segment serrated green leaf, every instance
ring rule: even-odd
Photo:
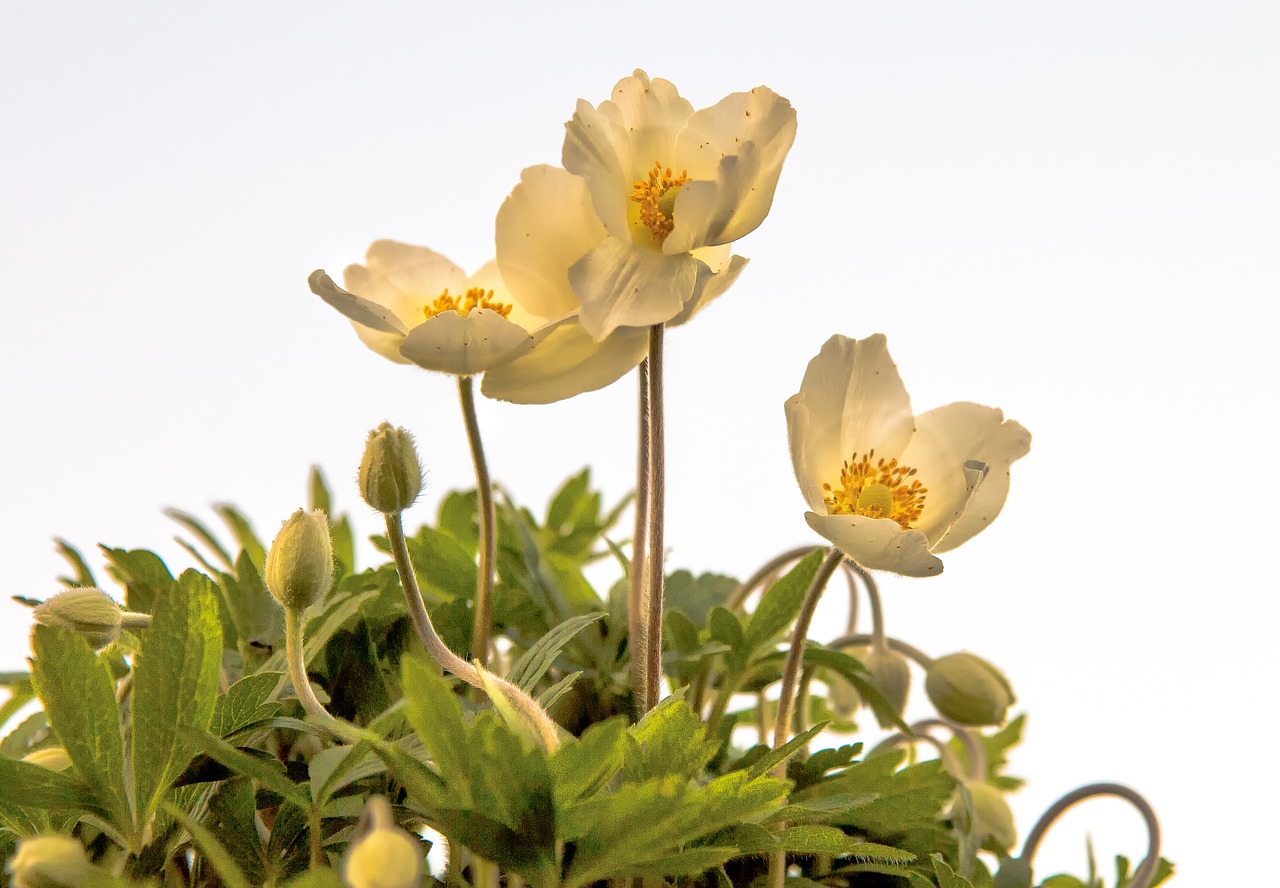
[[[165,791],[195,755],[178,736],[183,727],[203,732],[209,727],[215,703],[222,653],[221,629],[213,583],[203,575],[191,570],[183,573],[175,589],[157,599],[153,620],[135,660],[133,678],[132,769],[138,822],[146,825]]]
[[[527,693],[531,693],[567,644],[582,630],[605,615],[598,612],[573,617],[563,622],[542,636],[514,665],[508,675],[508,681]]]
[[[145,550],[124,550],[100,546],[108,563],[108,573],[125,588],[125,608],[131,611],[151,614],[157,597],[173,588],[175,581],[164,562],[155,553]]]
[[[310,800],[304,787],[292,782],[285,773],[284,766],[275,757],[254,755],[235,747],[223,740],[203,732],[186,728],[180,730],[181,736],[197,750],[209,756],[235,772],[259,781],[263,786],[279,795],[287,801],[304,808],[309,808]]]
[[[55,546],[57,553],[63,557],[72,568],[74,576],[69,578],[63,578],[64,585],[75,587],[97,587],[97,582],[91,569],[78,549],[62,538],[55,538]]]
[[[655,875],[662,878],[672,878],[697,875],[719,866],[740,855],[737,847],[725,847],[706,846],[690,849],[659,857],[645,864],[622,870],[618,875],[629,876]]]
[[[54,811],[82,811],[92,803],[88,787],[71,773],[62,773],[31,763],[0,757],[0,805]]]
[[[799,613],[805,596],[825,556],[825,551],[816,550],[802,559],[766,591],[744,630],[744,643],[749,651],[758,652],[770,645],[778,635],[791,625]]]
[[[237,507],[229,503],[213,504],[212,510],[221,518],[233,535],[239,547],[246,551],[259,572],[263,571],[265,560],[265,548],[255,533],[249,520]]]
[[[714,739],[707,739],[707,726],[681,698],[672,696],[665,699],[628,732],[628,741],[623,770],[624,780],[637,783],[672,774],[689,779],[699,774],[720,748],[720,743]]]
[[[793,853],[814,854],[825,854],[835,857],[848,856],[859,860],[887,864],[907,864],[916,859],[914,854],[886,845],[856,840],[835,827],[816,825],[803,825],[789,828],[776,835],[782,849]]]
[[[739,584],[737,580],[728,576],[711,573],[704,573],[695,577],[689,570],[679,570],[666,577],[664,589],[664,610],[681,612],[697,627],[706,625],[711,609],[724,604]]]
[[[875,800],[842,813],[835,820],[835,824],[855,826],[878,838],[890,838],[902,835],[917,827],[932,827],[954,791],[955,782],[943,769],[939,761],[933,760],[897,770],[903,756],[896,752],[877,756],[851,766],[835,776],[793,793],[792,801],[803,804],[829,797],[876,795]]]
[[[283,642],[283,611],[268,592],[259,567],[255,564],[249,552],[242,549],[236,559],[234,574],[219,573],[219,586],[238,637],[244,645],[257,650],[278,648]]]
[[[67,752],[78,774],[88,785],[97,805],[122,836],[132,833],[132,816],[124,781],[124,757],[120,715],[115,696],[115,682],[107,661],[93,653],[84,639],[76,633],[38,625],[33,632],[32,642],[35,655],[32,678],[54,732]]]
[[[285,674],[273,672],[259,672],[236,681],[223,695],[217,698],[208,731],[215,736],[225,738],[249,725],[269,719],[277,715],[281,708],[280,704],[270,700],[270,696],[283,678]]]
[[[196,537],[224,566],[228,570],[234,569],[234,563],[230,554],[208,527],[192,514],[175,508],[166,508],[163,513]]]
[[[554,784],[553,795],[556,807],[560,809],[600,790],[621,770],[626,746],[626,717],[617,716],[588,727],[579,738],[567,738],[551,756],[548,763]]]
[[[793,737],[782,746],[768,752],[753,763],[748,770],[748,775],[752,778],[762,776],[807,746],[811,739],[827,727],[825,722],[814,726]]]

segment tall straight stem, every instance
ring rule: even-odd
[[[664,324],[655,324],[650,330],[648,379],[649,435],[648,459],[649,477],[648,575],[646,608],[647,628],[645,635],[646,645],[646,671],[644,711],[652,710],[658,704],[662,674],[662,628],[664,601],[664,533],[665,465],[663,387],[663,360]]]
[[[458,383],[460,400],[476,478],[478,502],[479,560],[471,652],[472,658],[483,666],[487,665],[492,617],[492,596],[496,550],[495,515],[491,482],[483,447],[475,407],[473,376],[458,376]]]
[[[646,689],[648,648],[647,625],[644,608],[645,594],[644,580],[649,513],[649,445],[650,423],[649,382],[649,362],[647,358],[640,363],[638,370],[639,393],[636,498],[631,562],[629,568],[628,631],[632,675],[636,704],[643,714],[648,696]]]

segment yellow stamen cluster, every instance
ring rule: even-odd
[[[899,464],[897,459],[872,461],[874,454],[872,450],[859,459],[855,452],[852,459],[844,463],[838,490],[830,484],[823,484],[824,498],[829,514],[851,514],[874,518],[888,518],[895,521],[905,530],[918,520],[923,510],[927,490],[919,480],[909,480],[916,475],[916,469]]]
[[[647,228],[655,242],[662,243],[674,228],[673,207],[680,188],[690,180],[686,169],[676,178],[671,168],[664,168],[660,162],[655,161],[654,167],[648,174],[647,179],[633,182],[633,194],[628,198],[639,205],[639,217],[642,224]]]
[[[496,312],[505,318],[511,312],[511,306],[494,300],[494,291],[472,287],[459,296],[451,296],[447,288],[430,303],[423,307],[424,316],[428,319],[448,311],[454,311],[466,318],[474,308],[488,309]]]

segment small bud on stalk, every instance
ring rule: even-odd
[[[420,843],[410,834],[396,825],[387,800],[381,796],[371,796],[361,817],[360,827],[366,831],[350,845],[342,864],[343,883],[350,888],[417,888],[421,881],[424,857]]]
[[[900,717],[905,709],[910,689],[911,677],[908,662],[902,655],[886,646],[879,648],[873,646],[856,651],[853,655],[862,662],[870,674],[867,678],[868,683],[879,692],[896,714]],[[890,726],[876,717],[883,729]]]
[[[422,488],[422,468],[411,437],[407,431],[384,422],[370,433],[358,473],[358,482],[362,497],[373,509],[384,514],[394,514],[407,510],[417,498]]]
[[[61,835],[40,835],[19,840],[16,852],[5,868],[11,876],[14,888],[77,888],[88,876],[91,866],[83,847],[77,839]]]
[[[965,782],[965,787],[968,791],[972,800],[973,820],[969,831],[984,838],[991,837],[999,846],[1007,851],[1015,844],[1017,837],[1015,820],[1011,809],[1000,790],[986,782]]]
[[[925,688],[928,697],[942,716],[963,725],[974,726],[998,725],[1004,722],[1007,710],[1016,699],[1008,680],[990,663],[970,653],[955,653],[936,659],[926,674]]]
[[[271,545],[265,568],[265,582],[270,593],[285,610],[301,611],[322,598],[332,585],[334,564],[327,520],[322,511],[306,512],[299,509],[285,522]]]
[[[51,597],[36,607],[33,614],[36,622],[46,626],[72,630],[83,636],[93,649],[100,649],[119,639],[124,620],[121,607],[100,589],[90,587],[68,589]]]
[[[46,748],[33,751],[23,757],[22,761],[54,771],[61,772],[66,770],[72,765],[68,754],[62,746],[52,746]]]

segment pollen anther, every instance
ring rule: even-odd
[[[633,191],[629,199],[639,205],[639,219],[656,243],[662,243],[674,228],[674,204],[680,190],[690,179],[685,169],[677,178],[670,167],[664,169],[661,162],[655,161],[653,169],[649,171],[647,178],[633,182]]]
[[[874,449],[860,458],[855,453],[851,459],[844,462],[838,487],[828,484],[823,484],[824,498],[829,514],[851,514],[874,518],[888,518],[895,521],[905,530],[918,520],[923,510],[927,489],[919,480],[913,480],[917,469],[899,464],[896,458],[888,460],[880,459],[873,463]]]
[[[423,313],[427,319],[449,311],[455,311],[463,317],[467,317],[472,310],[478,308],[488,309],[496,312],[504,318],[508,316],[511,310],[511,305],[494,300],[494,291],[472,287],[459,296],[451,295],[447,288],[431,302],[423,307]]]

